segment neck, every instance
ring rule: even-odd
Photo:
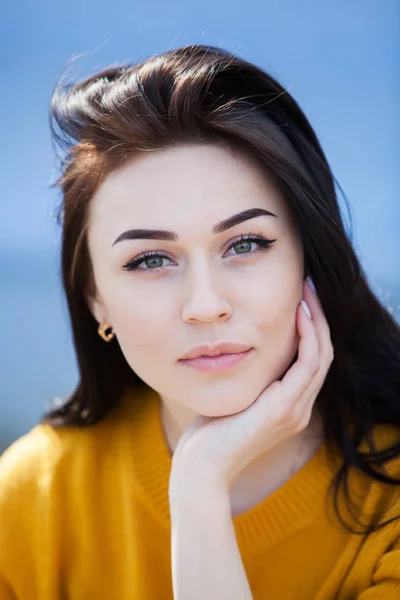
[[[246,467],[235,481],[230,491],[232,516],[236,516],[250,509],[276,490],[287,481],[313,456],[324,440],[322,417],[315,407],[308,427],[296,436],[277,446]],[[184,430],[196,416],[189,411],[172,414],[166,403],[162,400],[160,418],[167,445],[172,455]]]

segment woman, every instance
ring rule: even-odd
[[[315,133],[293,98],[277,81],[255,66],[214,47],[190,46],[161,54],[136,65],[109,68],[74,85],[57,85],[52,102],[52,129],[55,141],[65,150],[61,177],[62,273],[79,369],[79,382],[71,397],[7,450],[0,462],[0,599],[191,599],[389,599],[400,598],[400,332],[397,324],[372,293],[345,232],[335,194],[333,177]]]

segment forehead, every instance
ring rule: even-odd
[[[180,146],[141,154],[121,169],[110,174],[96,192],[91,202],[89,218],[89,230],[102,230],[103,234],[115,238],[125,226],[183,229],[191,226],[211,228],[213,224],[230,216],[236,212],[256,207],[266,208],[278,215],[279,219],[284,221],[290,218],[286,202],[270,175],[246,155],[219,145],[202,144],[194,146]]]

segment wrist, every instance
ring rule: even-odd
[[[183,511],[188,510],[192,512],[213,510],[230,512],[230,498],[228,488],[224,485],[223,480],[212,471],[205,467],[184,464],[181,462],[173,464],[170,477],[169,486],[169,498],[171,513],[176,510]]]

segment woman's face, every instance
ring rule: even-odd
[[[208,416],[221,416],[236,413],[249,407],[265,387],[284,374],[291,364],[297,352],[298,338],[295,321],[296,309],[302,297],[303,273],[303,250],[301,240],[284,199],[265,173],[247,158],[221,146],[204,145],[180,146],[144,154],[107,178],[93,197],[90,210],[88,239],[98,295],[88,303],[97,320],[111,325],[126,360],[139,377],[158,393],[166,403],[177,403],[189,411]],[[182,364],[179,359],[196,345],[221,341],[244,343],[253,349],[242,362],[223,372],[203,372]],[[124,239],[116,241],[125,231],[134,229],[173,231],[177,239]],[[261,209],[274,215],[262,214],[216,231],[216,225],[249,209]],[[259,235],[268,240],[276,240],[266,248],[251,240],[240,240],[240,236]],[[131,271],[123,267],[145,251],[158,255],[147,257]]]

